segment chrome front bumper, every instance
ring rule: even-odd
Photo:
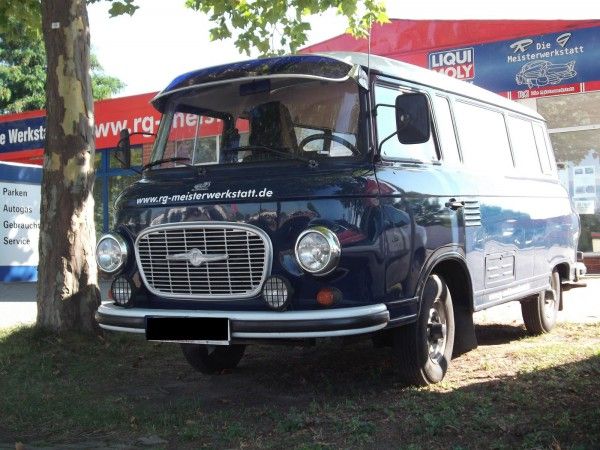
[[[229,318],[232,339],[294,339],[345,336],[369,333],[385,328],[390,320],[389,312],[385,304],[380,304],[357,307],[321,310],[276,312],[272,311],[214,311],[124,308],[108,302],[101,305],[96,314],[96,320],[103,329],[137,333],[145,333],[146,317],[197,318]]]

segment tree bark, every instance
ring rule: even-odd
[[[94,117],[89,66],[90,37],[85,0],[42,0],[42,25],[47,57],[47,127],[41,196],[38,280],[38,326],[56,331],[77,330],[93,333],[100,331],[94,319],[94,313],[100,302],[95,259],[95,229],[93,213],[94,203],[92,192],[95,178],[94,165],[95,144],[93,130]]]

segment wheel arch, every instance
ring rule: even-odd
[[[428,259],[420,276],[416,292],[420,300],[427,277],[434,273],[441,276],[446,283],[451,294],[454,312],[456,333],[454,347],[454,357],[477,347],[477,342],[473,320],[474,304],[472,283],[463,250],[459,247],[447,247],[434,252]],[[419,311],[422,303],[419,299]]]
[[[560,275],[561,281],[569,281],[570,279],[570,265],[567,261],[563,261],[563,262],[558,263],[553,267],[553,271],[556,269]]]
[[[564,281],[571,281],[571,267],[569,262],[565,261],[557,264],[553,267],[552,271],[556,270],[559,274],[560,278],[560,284]],[[564,307],[562,291],[561,288],[559,298],[559,311],[562,311]]]
[[[460,299],[459,303],[469,308],[473,312],[474,310],[473,293],[471,277],[468,270],[463,250],[459,247],[447,247],[438,250],[431,255],[425,263],[416,286],[416,296],[420,298],[427,278],[433,273],[441,275],[446,281],[454,299]]]

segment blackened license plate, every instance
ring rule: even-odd
[[[187,342],[205,344],[218,344],[225,345],[229,344],[230,336],[229,320],[226,318],[203,318],[187,317],[183,318],[163,317],[146,317],[146,339],[153,341]]]

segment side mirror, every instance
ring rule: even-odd
[[[128,129],[124,129],[120,131],[120,138],[117,144],[117,147],[114,155],[116,159],[120,162],[123,168],[127,169],[131,167],[131,153],[130,134]]]
[[[396,124],[398,140],[403,144],[418,144],[427,142],[430,138],[431,132],[430,112],[427,98],[425,94],[419,93],[409,93],[400,95],[396,99],[395,105],[396,111]]]

